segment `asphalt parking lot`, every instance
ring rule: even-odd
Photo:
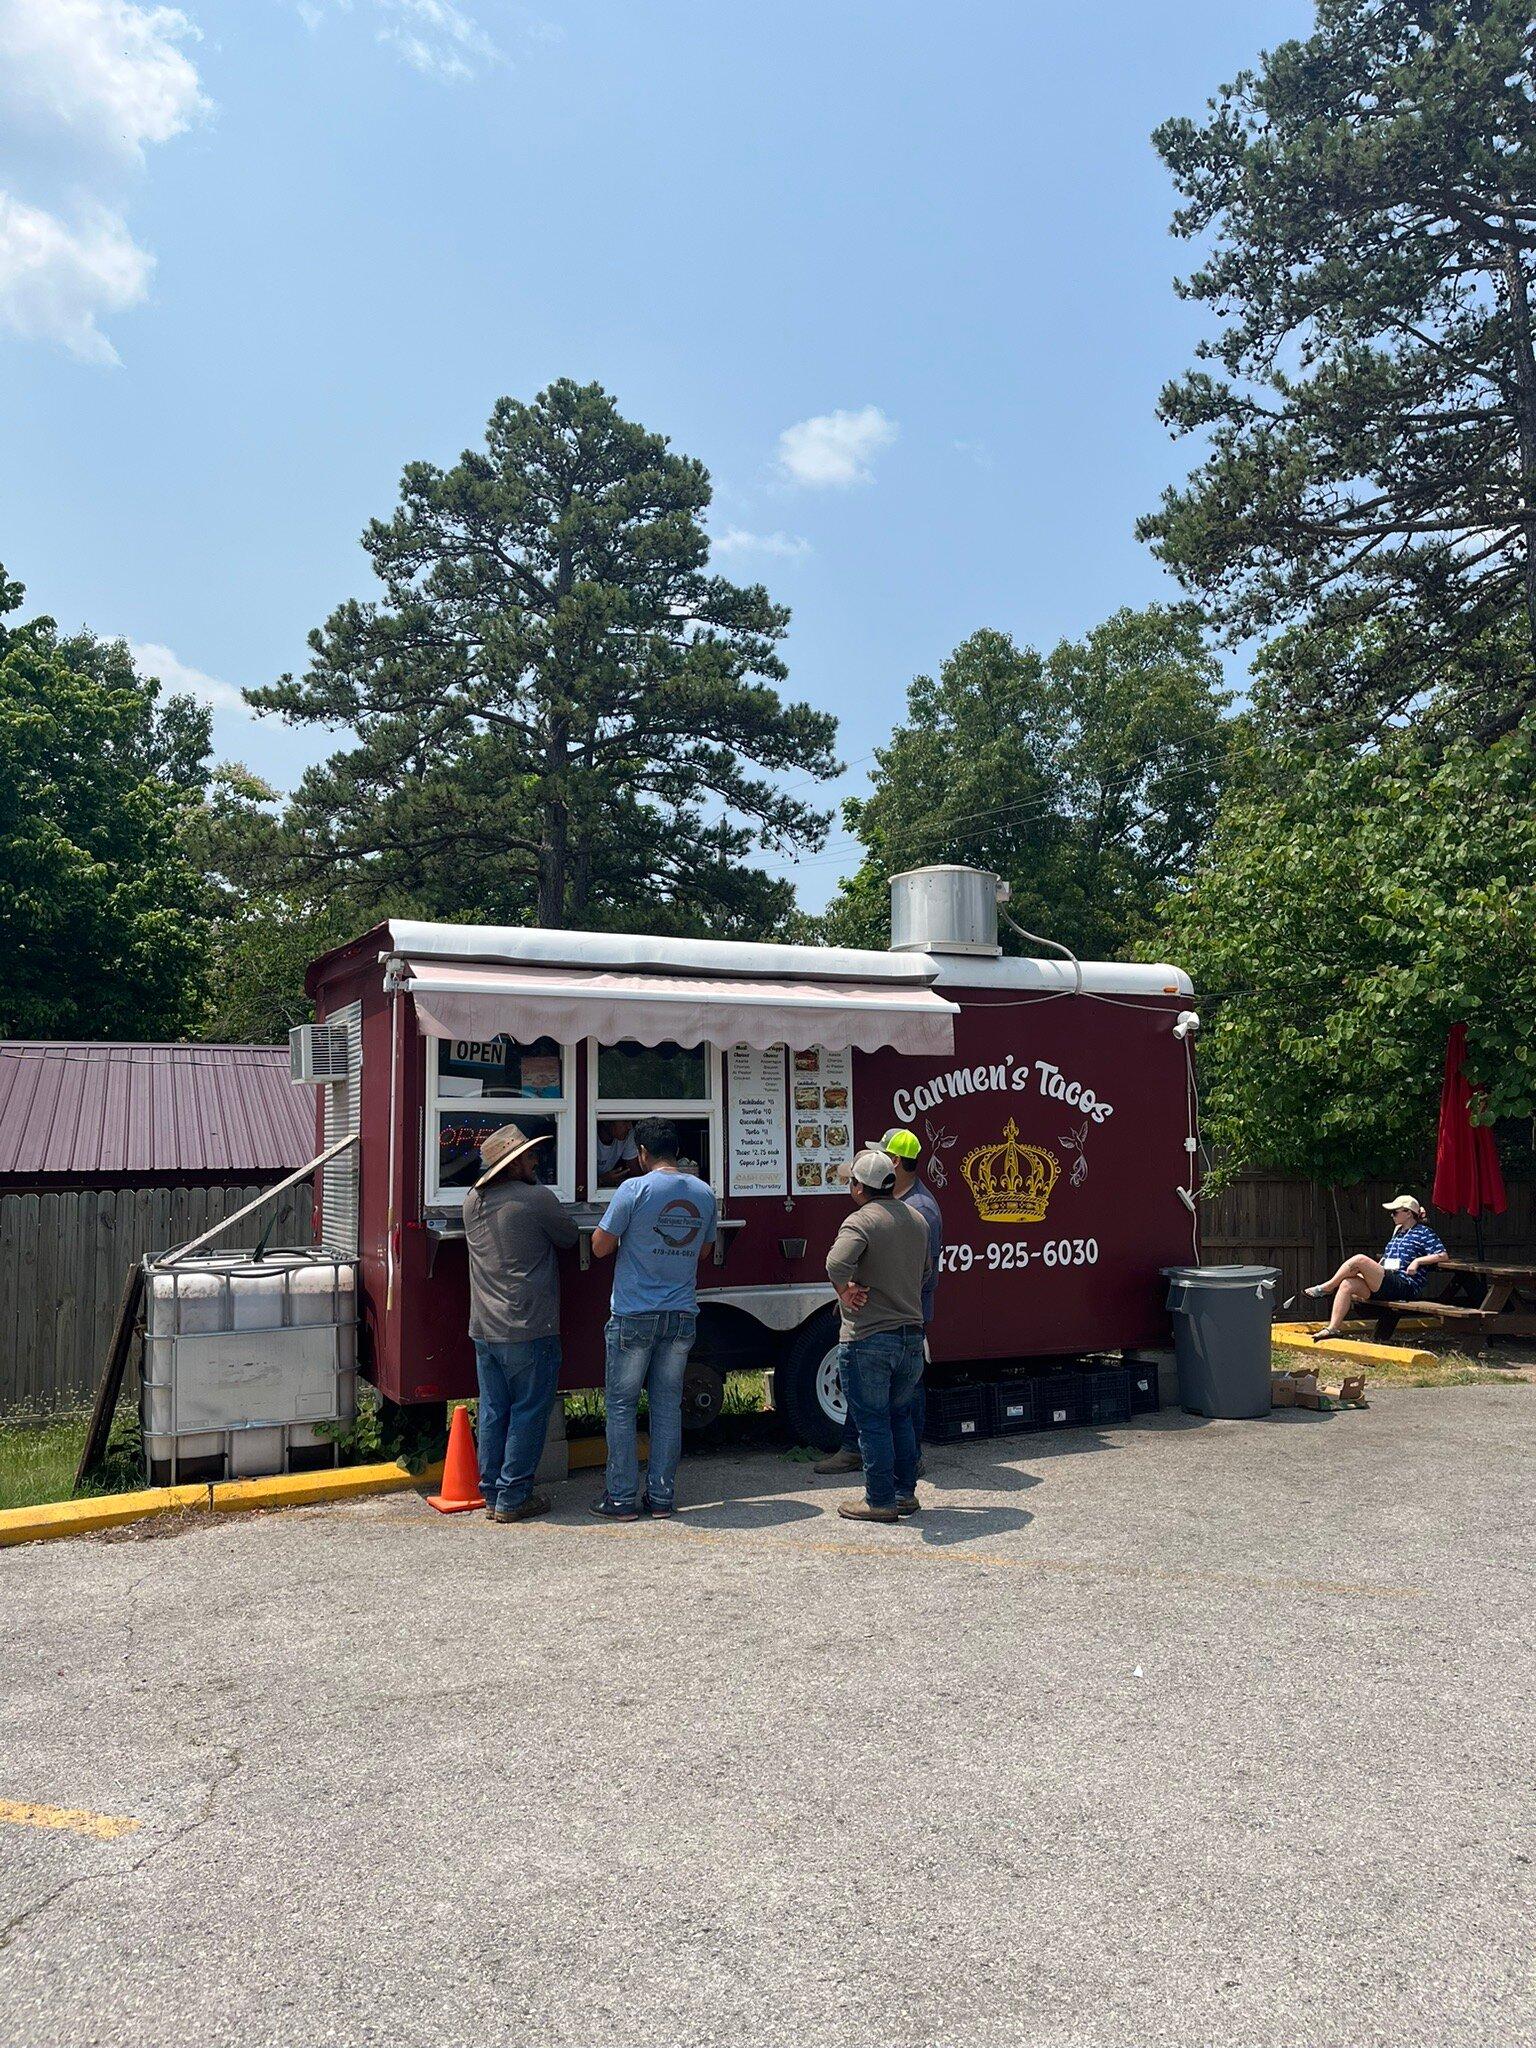
[[[1532,1512],[1536,1390],[1472,1388],[1379,1393],[1370,1412],[1203,1425],[1167,1413],[1121,1429],[929,1451],[928,1512],[896,1530],[839,1522],[840,1487],[773,1453],[688,1461],[677,1523],[610,1528],[585,1515],[590,1476],[558,1489],[555,1518],[513,1529],[435,1515],[415,1496],[13,1551],[0,1558],[6,1670],[0,1721],[0,2041],[9,2044],[221,2043],[834,2044],[1516,2042],[1533,2030]],[[37,1826],[27,1802],[79,1817]]]

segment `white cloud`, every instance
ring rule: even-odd
[[[467,80],[488,65],[503,61],[503,53],[479,21],[455,0],[368,0],[369,10],[378,21],[376,40],[395,49],[407,63],[424,75],[451,81]],[[318,29],[330,13],[352,13],[354,0],[297,0],[298,11],[307,28]]]
[[[841,410],[808,419],[786,428],[779,436],[779,466],[794,482],[813,487],[845,487],[870,480],[872,457],[897,439],[898,426],[873,404],[856,411]]]
[[[209,110],[195,67],[181,46],[198,33],[186,15],[173,7],[122,0],[0,0],[0,121],[13,145],[29,136],[46,138],[42,159],[65,163],[75,187],[67,203],[51,208],[0,190],[0,324],[26,339],[57,342],[82,362],[113,366],[121,360],[98,321],[146,298],[155,260],[129,233],[118,188],[125,171],[143,163],[146,147],[171,140]]]
[[[252,713],[240,690],[231,684],[211,676],[182,661],[170,648],[159,644],[128,641],[127,645],[135,666],[143,677],[156,677],[168,692],[187,694],[217,710],[233,711],[249,717]]]
[[[209,110],[195,67],[179,45],[196,37],[195,25],[178,9],[123,0],[0,0],[0,101],[28,122],[64,132],[104,152],[142,160],[145,145],[167,142]]]
[[[123,310],[145,299],[154,259],[134,242],[121,218],[104,208],[91,206],[72,224],[0,191],[0,321],[25,339],[58,341],[80,361],[113,366],[121,359],[97,323],[98,315]]]
[[[786,559],[807,556],[811,551],[809,540],[779,531],[759,534],[733,526],[712,540],[712,552],[717,555],[759,553]]]

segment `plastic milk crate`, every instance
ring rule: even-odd
[[[1086,1367],[1078,1376],[1081,1385],[1085,1420],[1091,1427],[1123,1423],[1130,1419],[1131,1405],[1127,1370],[1121,1363]]]
[[[966,1385],[962,1386],[934,1386],[927,1389],[925,1433],[926,1440],[936,1442],[958,1442],[991,1436],[993,1429],[992,1391],[989,1386]]]
[[[1013,1378],[992,1383],[990,1390],[992,1406],[992,1426],[995,1434],[1006,1434],[1033,1431],[1038,1425],[1038,1380],[1034,1378]]]
[[[1082,1373],[1068,1372],[1042,1376],[1035,1381],[1036,1405],[1036,1427],[1043,1430],[1082,1426],[1087,1420],[1087,1396]]]
[[[1160,1406],[1157,1363],[1149,1361],[1129,1362],[1124,1367],[1128,1387],[1130,1413],[1155,1412]]]

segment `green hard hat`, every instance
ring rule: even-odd
[[[879,1148],[895,1159],[911,1161],[921,1158],[922,1144],[916,1133],[909,1129],[901,1127],[894,1127],[886,1131],[879,1143]]]

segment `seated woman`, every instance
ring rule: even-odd
[[[1425,1224],[1423,1206],[1412,1196],[1400,1195],[1383,1205],[1393,1216],[1394,1231],[1379,1259],[1357,1254],[1345,1260],[1327,1282],[1303,1289],[1303,1298],[1321,1299],[1333,1295],[1329,1324],[1311,1335],[1314,1344],[1338,1336],[1353,1307],[1374,1297],[1385,1301],[1417,1299],[1423,1294],[1425,1269],[1447,1263],[1448,1253],[1439,1236]]]

